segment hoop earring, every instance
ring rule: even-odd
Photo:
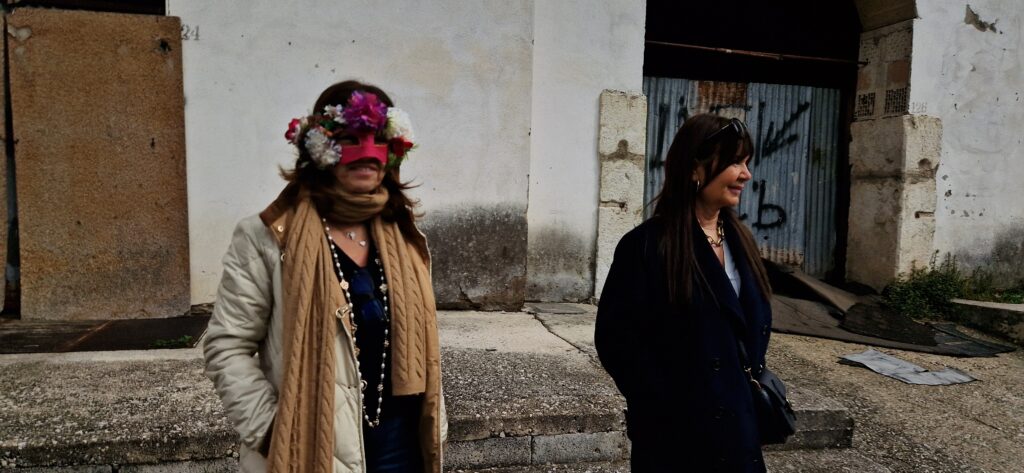
[[[699,190],[701,186],[701,182],[698,178],[698,180],[696,180],[696,186],[695,190],[699,191]]]

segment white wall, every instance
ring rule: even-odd
[[[528,219],[529,229],[527,298],[543,300],[580,300],[592,296],[600,166],[597,150],[599,96],[604,89],[640,91],[642,83],[646,0],[611,0],[600,2],[581,0],[538,0],[535,7],[530,178]]]
[[[1024,68],[1024,9],[1020,0],[972,0],[969,4],[981,21],[994,24],[995,32],[976,22],[968,24],[966,2],[949,0],[935,1],[917,1],[919,19],[915,20],[910,94],[911,112],[938,117],[942,120],[942,154],[936,177],[936,213],[935,250],[955,255],[967,266],[982,266],[1010,278],[1024,278],[1024,200]]]
[[[525,214],[529,171],[532,67],[533,1],[440,1],[236,0],[230,1],[168,0],[168,14],[180,17],[184,26],[199,30],[199,38],[183,41],[189,211],[193,303],[213,301],[221,270],[220,261],[236,221],[259,211],[275,197],[284,183],[277,175],[277,165],[289,166],[295,155],[282,136],[289,119],[306,113],[324,87],[343,79],[356,78],[380,85],[412,117],[419,147],[403,167],[403,177],[422,184],[412,194],[422,200],[428,223],[432,212],[458,214],[469,205],[479,209],[501,208],[501,215]],[[589,205],[595,201],[594,138],[571,135],[575,145],[589,150],[587,163],[572,168],[585,168]],[[596,128],[597,88],[587,96],[592,108],[571,111],[566,115]],[[589,67],[569,74],[584,73],[588,83],[610,73]],[[584,221],[571,217],[575,227],[592,226],[592,215]],[[613,50],[607,40],[602,51]]]

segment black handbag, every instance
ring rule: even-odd
[[[786,397],[786,388],[782,381],[770,370],[762,366],[756,376],[752,371],[743,342],[737,336],[737,344],[741,362],[748,377],[762,445],[784,443],[788,437],[796,433],[796,415],[790,403]]]

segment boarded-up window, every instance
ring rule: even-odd
[[[189,310],[189,269],[180,24],[178,18],[38,8],[18,8],[6,15],[9,87],[21,253],[21,315],[23,319],[104,319],[178,316]]]

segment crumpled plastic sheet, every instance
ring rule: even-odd
[[[861,353],[846,355],[841,357],[840,363],[858,366],[863,366],[883,375],[911,384],[926,385],[947,385],[965,383],[977,380],[964,372],[948,367],[941,371],[929,371],[919,366],[873,349],[869,349]]]

